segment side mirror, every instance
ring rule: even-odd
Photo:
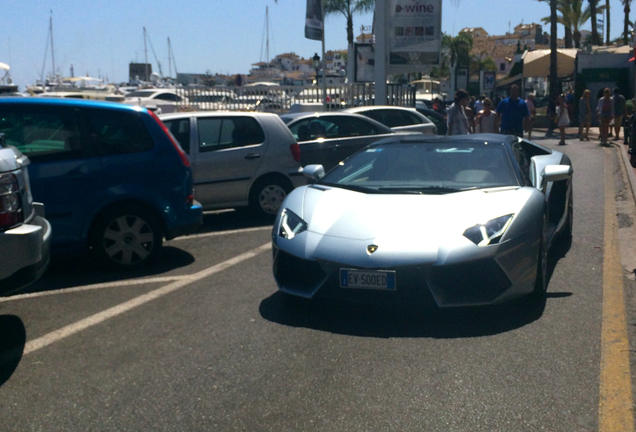
[[[542,176],[544,181],[553,182],[569,179],[572,175],[573,171],[572,166],[568,165],[547,165],[544,169]]]
[[[312,165],[308,165],[302,168],[302,173],[307,177],[316,181],[321,179],[325,175],[325,171],[323,166],[319,164],[314,164]]]

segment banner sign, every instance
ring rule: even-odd
[[[305,29],[305,37],[308,39],[317,40],[321,41],[323,39],[324,23],[322,11],[322,0],[307,0],[306,20]]]
[[[408,67],[439,64],[441,47],[441,12],[442,0],[391,0],[390,33],[390,66],[397,66],[401,65]]]
[[[484,93],[484,91],[490,91],[495,89],[496,75],[495,71],[481,71],[481,89],[480,93]]]

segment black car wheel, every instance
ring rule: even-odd
[[[134,269],[148,264],[156,255],[162,244],[163,236],[160,224],[155,216],[150,212],[144,209],[131,206],[121,206],[108,211],[99,217],[94,224],[90,237],[90,245],[92,253],[101,263],[109,267],[120,269]]]

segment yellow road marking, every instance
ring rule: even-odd
[[[623,288],[623,274],[618,247],[618,225],[616,214],[612,154],[610,149],[605,149],[605,211],[604,234],[603,291],[603,302],[601,348],[601,361],[599,411],[599,432],[621,432],[634,431],[634,423],[631,376],[629,358],[629,348]]]

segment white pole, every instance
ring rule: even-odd
[[[386,83],[387,71],[387,61],[388,55],[387,51],[388,31],[388,5],[390,0],[376,0],[375,5],[376,30],[375,53],[374,80],[375,78],[375,105],[385,105],[387,98],[387,87]]]
[[[322,77],[323,81],[322,86],[323,106],[323,110],[327,111],[327,106],[326,83],[326,70],[325,47],[325,22],[324,5],[324,1],[325,0],[321,1],[322,17],[323,22],[322,27],[323,27],[322,36]]]

